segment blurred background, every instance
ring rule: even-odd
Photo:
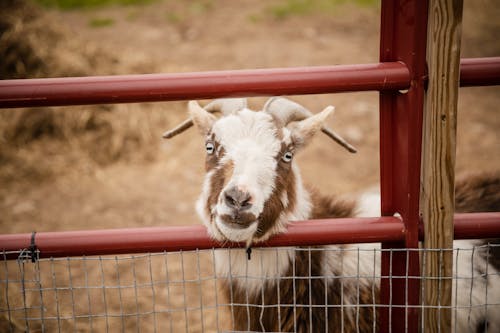
[[[366,63],[378,62],[380,0],[249,0],[245,1],[217,0],[176,1],[172,0],[1,0],[0,5],[0,79],[156,73]],[[4,233],[195,224],[199,223],[193,208],[202,183],[204,168],[204,143],[194,129],[167,142],[161,138],[162,133],[186,118],[186,102],[82,106],[0,110],[0,232]],[[330,103],[338,109],[328,124],[358,148],[358,154],[351,154],[321,135],[298,156],[304,180],[324,193],[353,195],[377,184],[379,178],[378,137],[378,94],[374,92],[292,97],[315,113]],[[500,170],[500,118],[498,114],[500,102],[500,87],[461,89],[459,100],[457,174]],[[462,57],[500,56],[500,0],[495,0],[465,1],[463,26]],[[265,98],[251,98],[249,104],[257,109],[263,105]]]
[[[0,79],[157,73],[365,63],[378,62],[380,0],[190,0],[0,0]],[[204,141],[194,129],[165,142],[161,134],[188,117],[184,102],[35,108],[0,110],[0,233],[8,233],[199,224],[193,205],[200,191],[204,173]],[[64,258],[23,265],[13,261],[4,264],[0,292],[0,331],[25,332],[29,307],[29,328],[34,331],[104,331],[110,328],[124,330],[188,332],[212,331],[230,325],[229,310],[224,307],[212,263],[213,252],[193,252],[114,257]],[[350,154],[321,134],[297,158],[305,182],[325,193],[351,196],[377,185],[379,180],[378,93],[359,93],[292,96],[315,113],[332,103],[338,109],[328,124],[359,149],[357,154]],[[461,88],[459,98],[457,176],[486,171],[500,173],[500,87]],[[500,0],[465,1],[463,25],[462,57],[500,56]],[[249,105],[259,109],[266,98],[252,98]]]

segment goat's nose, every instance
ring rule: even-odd
[[[244,210],[248,209],[252,206],[251,201],[251,195],[247,192],[242,191],[235,187],[232,187],[224,192],[224,200],[227,206],[233,209]]]

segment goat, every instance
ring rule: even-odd
[[[164,137],[171,138],[194,124],[205,139],[206,159],[206,175],[196,209],[211,236],[220,242],[243,242],[248,249],[218,250],[215,255],[215,265],[219,275],[225,277],[225,292],[231,303],[235,329],[248,331],[345,332],[366,332],[376,330],[376,312],[374,304],[378,304],[379,279],[374,277],[374,256],[374,251],[365,256],[357,250],[360,246],[377,249],[376,245],[335,246],[301,249],[286,248],[278,250],[255,249],[250,253],[252,244],[266,241],[272,236],[285,231],[289,221],[362,215],[363,206],[359,203],[334,197],[325,197],[303,185],[298,167],[294,162],[295,154],[309,143],[319,129],[351,152],[356,150],[333,131],[322,125],[334,108],[330,106],[315,115],[300,105],[286,98],[270,98],[260,113],[250,110],[245,99],[227,99],[215,100],[203,108],[194,100],[188,103],[190,118],[178,127],[165,133]],[[500,331],[500,318],[486,318],[486,311],[473,311],[472,315],[459,316],[456,326],[461,332],[487,326],[493,332]],[[495,267],[489,267],[488,278],[474,283],[482,285],[478,289],[483,297],[485,288],[489,286],[489,300],[498,305],[500,298],[498,287],[500,280]],[[485,263],[483,257],[474,261],[476,265]],[[467,281],[463,278],[460,282],[467,291]],[[224,115],[217,120],[214,112],[220,112]],[[467,304],[468,299],[457,301],[459,305]],[[467,293],[460,293],[459,298],[468,297]]]

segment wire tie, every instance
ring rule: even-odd
[[[248,260],[251,260],[251,255],[252,251],[251,247],[247,247],[246,249],[247,257]]]
[[[34,263],[38,260],[37,249],[38,251],[35,241],[36,231],[33,231],[31,235],[31,240],[29,250],[32,263]]]

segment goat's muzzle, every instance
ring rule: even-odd
[[[229,212],[221,215],[221,220],[227,227],[238,229],[244,229],[257,220],[256,216],[249,212],[252,207],[252,197],[249,192],[243,191],[236,187],[231,187],[223,192],[223,196],[222,200],[224,204],[228,209]]]
[[[248,210],[252,207],[252,196],[247,192],[234,187],[227,189],[224,193],[224,202],[228,207],[236,212],[242,212]]]

